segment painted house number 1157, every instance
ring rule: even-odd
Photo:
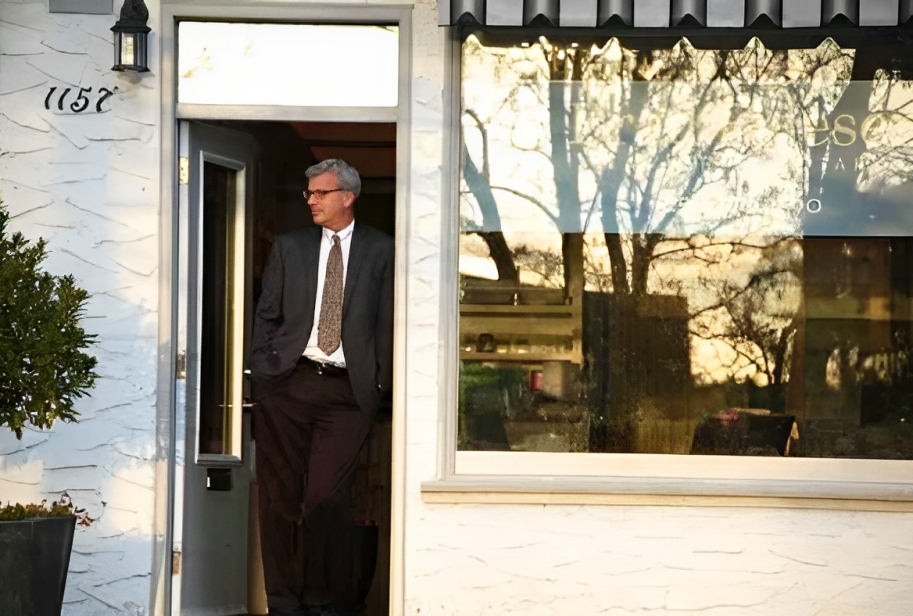
[[[94,101],[94,112],[103,113],[103,103],[117,91],[117,87],[112,90],[102,87],[93,95],[93,87],[81,87],[75,92],[71,102],[67,106],[67,99],[74,88],[68,87],[62,90],[55,96],[59,88],[55,86],[50,88],[44,102],[45,109],[51,110],[52,104],[56,101],[56,110],[63,112],[81,113],[86,111]]]

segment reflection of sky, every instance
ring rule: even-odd
[[[913,83],[851,83],[842,81],[851,66],[851,53],[825,45],[818,49],[791,52],[786,78],[736,79],[707,88],[703,83],[667,82],[634,84],[584,77],[577,113],[578,146],[586,161],[572,180],[580,189],[580,219],[588,232],[663,232],[679,237],[693,234],[842,235],[905,235],[913,231],[913,146]],[[541,49],[474,49],[469,41],[464,61],[463,105],[477,114],[485,125],[493,190],[504,233],[521,234],[555,226],[543,209],[556,216],[555,168],[550,159],[550,134],[546,74]],[[641,118],[618,204],[620,215],[604,228],[597,195],[596,175],[611,163],[619,141],[621,102],[637,87],[650,88],[648,106]],[[809,143],[831,140],[830,158],[842,151],[834,142],[847,140],[855,133],[862,174],[852,173],[842,180],[829,177],[821,201],[807,202],[812,173]],[[856,88],[862,88],[863,109],[844,109],[843,126],[821,130],[838,100],[848,101]],[[482,134],[475,122],[464,117],[465,143],[477,164],[481,166]],[[482,219],[464,185],[463,216],[479,224]],[[638,207],[649,200],[652,214],[639,220],[634,214]],[[692,194],[682,196],[692,174],[701,177]],[[678,210],[667,227],[656,227],[672,209]],[[668,144],[671,153],[664,159],[659,154]],[[815,62],[821,64],[814,70],[802,68]],[[749,49],[743,53],[767,53]]]
[[[689,313],[691,368],[695,380],[708,383],[751,378],[760,386],[766,383],[758,341],[733,334],[735,318],[718,306],[723,299],[754,295],[748,310],[766,336],[785,331],[800,308],[805,281],[803,243],[777,239],[808,236],[913,236],[913,84],[877,76],[875,82],[848,82],[855,53],[827,43],[814,50],[792,50],[779,68],[765,75],[763,66],[777,66],[770,53],[756,44],[733,54],[744,64],[741,77],[707,86],[714,73],[701,64],[713,53],[690,50],[696,64],[679,81],[663,81],[661,68],[650,66],[648,82],[622,82],[617,67],[600,75],[584,75],[575,112],[579,169],[569,180],[580,190],[580,221],[584,225],[586,288],[591,291],[612,291],[610,265],[603,232],[618,232],[630,282],[633,240],[629,234],[662,231],[664,238],[651,257],[645,292],[686,297]],[[518,246],[561,255],[561,236],[554,220],[558,213],[548,100],[548,67],[538,44],[525,49],[484,48],[471,38],[464,45],[462,107],[480,119],[486,136],[468,112],[462,118],[466,146],[479,170],[483,168],[483,144],[502,229],[524,283],[560,287],[562,277],[539,271],[547,265],[560,270],[560,261],[544,259],[521,261]],[[626,103],[638,88],[647,88],[645,106],[627,159],[617,205],[619,216],[605,224],[600,210],[597,176],[615,161]],[[497,280],[497,271],[481,239],[468,232],[460,238],[460,273]],[[483,221],[474,196],[463,181],[461,207],[466,232]],[[592,53],[610,63],[624,60],[619,47],[611,44]],[[669,65],[681,59],[682,48],[667,53]],[[760,278],[771,284],[749,290],[749,280]],[[648,214],[635,223],[637,209],[645,203]],[[852,318],[874,318],[868,312]]]
[[[182,22],[179,27],[179,103],[267,105],[395,107],[397,103],[398,73],[398,29],[394,27],[323,25]]]

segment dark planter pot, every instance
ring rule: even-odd
[[[59,616],[62,604],[76,521],[75,516],[0,522],[0,605],[0,613],[4,616]]]

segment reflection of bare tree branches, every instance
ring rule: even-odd
[[[518,75],[506,99],[495,101],[514,152],[546,160],[554,189],[534,181],[527,186],[488,177],[490,191],[521,200],[545,215],[566,237],[581,227],[582,210],[590,199],[582,190],[590,190],[599,212],[605,238],[604,264],[597,268],[594,253],[588,251],[587,283],[621,294],[643,295],[676,287],[667,274],[672,263],[687,262],[716,266],[747,251],[766,251],[770,243],[740,240],[733,228],[760,238],[766,223],[772,236],[799,232],[799,198],[821,193],[821,183],[837,156],[826,139],[838,113],[850,104],[848,82],[861,75],[859,54],[829,42],[814,50],[767,50],[757,39],[741,50],[697,50],[684,40],[671,50],[629,50],[610,40],[602,49],[584,50],[542,39],[529,48],[504,51],[497,69]],[[895,140],[888,147],[872,148],[862,170],[881,164],[894,177],[912,156]],[[785,145],[793,158],[780,165],[782,180],[776,187],[763,185],[770,180],[744,169],[771,160],[774,152],[784,152]],[[701,238],[709,244],[700,247],[695,240],[676,245],[674,237]],[[542,132],[521,138],[517,123]],[[701,203],[700,195],[714,194],[712,210]],[[711,249],[728,245],[733,253],[725,257]],[[611,285],[594,273],[594,268],[611,275]],[[726,319],[733,320],[741,313],[734,303]],[[889,93],[892,80],[884,76],[882,90]],[[465,119],[481,128],[478,114]],[[566,258],[581,247],[566,245]],[[736,298],[736,287],[720,290]],[[743,319],[742,330],[758,328]],[[565,275],[572,273],[565,260]],[[591,205],[586,220],[595,213]]]
[[[542,201],[530,195],[509,187],[503,186],[498,186],[492,185],[491,190],[498,190],[507,192],[519,197],[533,204],[542,212],[558,227],[560,223],[558,219]]]
[[[778,385],[786,382],[793,341],[799,324],[802,289],[802,255],[797,239],[782,239],[766,245],[749,244],[758,255],[757,264],[746,281],[722,278],[701,281],[712,301],[692,311],[690,323],[691,333],[699,338],[724,344],[738,357],[746,368],[750,366],[765,377],[766,385]]]
[[[694,259],[709,264],[719,264],[723,259],[719,256],[710,256],[709,250],[718,247],[751,249],[760,250],[769,248],[770,243],[753,243],[748,241],[729,238],[719,241],[714,241],[702,236],[693,236],[681,241],[687,244],[683,247],[663,249],[654,256],[658,259],[671,257],[675,255],[687,254],[687,258]],[[670,244],[680,243],[667,241],[663,242],[663,246]]]
[[[501,227],[501,221],[496,201],[491,189],[487,131],[484,124],[473,110],[468,110],[464,113],[474,120],[482,138],[483,150],[482,172],[477,168],[468,151],[465,138],[461,138],[463,178],[475,198],[482,215],[482,226],[485,231],[477,231],[478,235],[484,240],[498,271],[499,279],[517,283],[519,276]]]
[[[610,161],[598,173],[602,215],[613,278],[613,288],[640,295],[647,293],[647,280],[656,247],[697,193],[711,183],[729,181],[733,170],[763,149],[766,142],[748,141],[739,134],[745,130],[739,123],[748,107],[738,96],[733,80],[738,77],[738,59],[732,60],[734,52],[720,51],[696,52],[685,43],[672,52],[639,53],[640,75],[651,75],[653,81],[664,80],[657,84],[633,81],[633,71],[624,77],[630,81],[630,94],[621,101],[617,116],[621,118],[614,149],[606,145],[608,138],[598,137],[600,131],[594,128],[585,133],[595,137],[596,145],[611,151]],[[728,105],[728,121],[712,126],[722,105]],[[616,228],[629,230],[629,251],[620,245],[623,236],[613,232]],[[701,76],[699,64],[711,65],[711,77]],[[737,219],[734,214],[718,220],[717,227]],[[636,196],[622,208],[624,191]],[[680,149],[686,140],[692,144],[687,150]],[[650,145],[654,151],[645,150],[644,145]]]
[[[697,50],[683,39],[672,49],[625,50],[616,39],[586,50],[542,39],[525,47],[484,48],[478,41],[467,42],[463,66],[485,65],[499,77],[464,81],[464,128],[471,144],[463,146],[464,176],[486,230],[501,232],[501,217],[508,228],[502,252],[530,283],[544,287],[563,286],[572,307],[584,293],[572,295],[571,285],[587,285],[589,307],[598,304],[611,319],[612,349],[598,378],[623,386],[596,402],[600,420],[611,418],[614,442],[624,451],[642,406],[655,402],[634,366],[662,347],[631,325],[665,317],[680,324],[673,352],[690,378],[687,387],[714,384],[751,380],[770,396],[793,376],[806,390],[791,387],[791,406],[806,409],[806,391],[828,392],[820,381],[831,335],[838,328],[822,305],[841,297],[842,272],[831,290],[831,268],[855,263],[821,238],[862,219],[861,208],[905,203],[913,176],[913,97],[899,91],[897,76],[881,65],[896,60],[879,49],[843,50],[831,41],[809,50],[768,50],[756,39],[740,50]],[[909,268],[913,255],[889,256],[894,240],[879,249],[881,270],[859,257],[857,278],[876,277],[891,289],[860,289],[858,308],[838,343],[842,349],[856,348],[867,334],[856,323],[876,313],[861,301],[876,298],[885,304],[910,293],[913,282],[897,282],[893,272]],[[552,236],[529,230],[544,223],[555,227]],[[584,337],[595,345],[586,327],[598,327],[583,317]]]
[[[563,287],[564,279],[562,257],[555,253],[521,244],[514,247],[513,253],[518,267],[537,276],[542,282],[541,286],[559,289]]]

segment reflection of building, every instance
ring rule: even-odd
[[[609,283],[568,304],[523,288],[495,310],[478,298],[465,306],[467,340],[460,340],[458,242],[461,142],[459,98],[465,84],[460,44],[476,22],[479,36],[508,55],[544,39],[572,49],[615,37],[627,48],[669,48],[686,36],[697,54],[724,46],[740,50],[756,34],[770,52],[834,37],[844,48],[886,53],[886,42],[909,38],[910,0],[597,0],[446,0],[409,4],[245,1],[200,3],[147,0],[154,51],[149,74],[112,73],[110,30],[121,2],[0,0],[0,187],[16,230],[49,239],[51,272],[71,273],[94,294],[87,313],[104,377],[79,407],[84,421],[16,439],[0,433],[0,502],[55,497],[65,489],[99,521],[77,536],[63,614],[238,614],[248,611],[248,589],[256,589],[256,566],[247,567],[249,449],[236,458],[198,457],[196,427],[200,349],[193,336],[224,344],[226,331],[213,329],[228,302],[208,299],[220,315],[192,313],[196,299],[216,287],[242,300],[235,315],[242,331],[259,270],[274,231],[307,223],[299,168],[309,161],[336,155],[355,161],[366,177],[361,219],[393,230],[397,238],[396,393],[361,461],[358,516],[388,527],[369,601],[369,615],[574,614],[660,612],[742,614],[911,614],[912,463],[902,460],[742,458],[557,452],[589,446],[588,433],[556,431],[552,424],[583,426],[582,389],[567,369],[587,365],[595,319],[585,315],[588,304],[616,317],[593,348],[603,400],[621,374],[646,390],[641,415],[654,418],[674,407],[687,342],[680,291],[650,289],[655,308],[640,314],[608,295]],[[806,328],[798,332],[792,372],[818,379],[790,379],[789,402],[836,425],[865,425],[871,397],[908,405],[907,392],[868,386],[904,369],[912,331],[907,217],[892,220],[899,239],[805,240]],[[341,107],[282,103],[270,89],[255,91],[228,65],[228,91],[202,105],[179,102],[180,24],[188,22],[347,23],[397,25],[398,56],[370,75],[395,75],[396,103],[382,102],[331,53],[288,56],[254,68],[268,87],[362,98]],[[544,416],[515,426],[533,451],[458,451],[459,358],[484,365],[474,344],[483,333],[510,335],[505,353],[540,353],[541,366],[517,381],[547,400]],[[251,188],[249,236],[240,235],[235,283],[196,241],[205,213],[217,232],[228,210],[186,206],[205,165],[219,166],[225,198]],[[690,392],[693,411],[749,406],[744,389],[717,384]],[[233,143],[259,144],[226,156],[221,142],[198,148],[179,139],[202,124],[228,130]],[[522,122],[521,146],[550,145],[550,117],[542,108]],[[670,426],[647,437],[689,444],[694,425]],[[908,136],[873,121],[865,128],[889,145]],[[526,81],[506,87],[528,94],[540,66],[527,63],[517,70]],[[892,185],[893,202],[909,206],[909,183]],[[747,195],[760,212],[779,205],[758,191]],[[526,402],[516,389],[500,402],[512,414]],[[843,331],[842,355],[832,356],[834,331]],[[229,96],[255,96],[261,101],[224,104]],[[548,208],[552,194],[523,194]],[[259,57],[245,46],[232,48],[245,61]],[[881,172],[909,169],[890,157]],[[588,232],[599,226],[600,210],[592,208]],[[542,188],[555,178],[534,168]],[[378,52],[351,68],[386,59]],[[215,365],[216,376],[242,378]],[[480,88],[493,97],[494,77]],[[898,430],[892,447],[910,437]],[[530,223],[551,220],[541,210]],[[243,357],[244,335],[233,339]],[[712,266],[692,272],[696,281]]]
[[[460,335],[461,359],[471,361],[521,361],[525,362],[564,361],[578,365],[582,364],[582,342],[583,336],[579,298],[576,304],[567,300],[562,289],[535,288],[516,285],[483,285],[467,281],[464,287],[464,296],[460,306]],[[487,334],[491,341],[487,348],[479,348],[480,337]]]
[[[689,353],[688,312],[687,299],[676,296],[648,295],[643,297],[588,293],[585,303],[585,351],[587,359],[586,380],[588,385],[587,402],[591,414],[608,417],[609,422],[629,423],[630,428],[619,431],[618,442],[612,442],[610,424],[595,422],[591,430],[591,451],[637,451],[635,431],[644,423],[642,416],[647,408],[662,417],[676,418],[691,375]]]
[[[882,411],[865,407],[887,403],[876,398],[863,399],[863,392],[903,376],[894,359],[908,352],[911,296],[909,241],[905,238],[820,238],[807,238],[803,241],[805,296],[802,369],[804,373],[799,379],[794,372],[791,382],[804,384],[804,391],[789,392],[791,407],[808,425],[807,429],[825,430],[840,434],[848,429],[857,428],[869,417],[878,416]],[[875,361],[882,356],[893,368],[875,369]]]

